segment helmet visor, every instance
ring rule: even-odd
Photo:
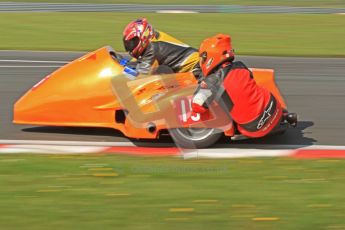
[[[201,64],[204,64],[206,62],[207,58],[207,52],[205,51],[206,52],[202,52],[200,55],[200,60]]]
[[[139,42],[139,37],[135,37],[129,40],[127,40],[123,39],[124,44],[125,48],[125,49],[127,52],[131,52],[138,46]]]

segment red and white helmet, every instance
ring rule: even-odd
[[[136,58],[137,58],[142,55],[142,54],[149,44],[151,40],[154,36],[154,32],[153,28],[148,22],[146,18],[142,18],[134,21],[128,24],[125,28],[123,32],[123,40],[125,49],[129,52],[130,55]]]

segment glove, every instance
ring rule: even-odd
[[[208,89],[204,89],[202,88],[198,90],[198,91],[194,96],[192,100],[192,108],[193,110],[193,105],[196,107],[194,108],[200,111],[200,112],[204,112],[204,110],[200,108],[205,108],[203,109],[207,110],[207,106],[206,104],[209,98],[212,97],[212,92]]]
[[[125,67],[123,71],[123,72],[129,79],[133,80],[140,74],[135,70],[126,66]]]
[[[124,58],[120,60],[119,64],[122,66],[126,66],[129,61],[128,59]]]
[[[195,113],[203,114],[203,112],[204,114],[207,110],[208,109],[196,103],[192,103],[192,111],[193,109],[192,116],[193,114],[195,117]]]

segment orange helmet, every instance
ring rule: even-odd
[[[123,41],[125,48],[130,54],[132,56],[136,58],[137,58],[142,55],[142,54],[147,47],[154,36],[154,30],[152,26],[148,22],[146,18],[142,18],[134,21],[128,24],[125,28],[123,32]]]
[[[231,36],[223,34],[219,34],[217,35],[206,39],[201,43],[199,51],[200,59],[200,65],[203,73],[205,77],[209,75],[214,69],[226,61],[232,61],[234,58],[234,51],[231,44]]]

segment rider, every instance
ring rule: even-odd
[[[165,33],[154,29],[148,22],[146,18],[141,18],[129,23],[123,31],[123,38],[124,46],[131,56],[137,60],[135,68],[138,73],[143,74],[150,74],[154,66],[162,65],[170,67],[175,73],[180,72],[192,72],[197,79],[200,73],[199,60],[199,56],[197,50]]]
[[[237,125],[237,129],[244,135],[250,137],[261,137],[266,135],[279,126],[283,116],[283,110],[278,100],[266,89],[257,85],[250,70],[240,61],[234,62],[235,55],[231,43],[231,38],[229,35],[219,34],[203,41],[199,49],[201,69],[204,77],[201,81],[193,97],[192,104],[193,112],[199,113],[203,113],[208,110],[208,106],[214,99],[224,109],[229,112],[232,118]],[[292,125],[296,125],[297,118],[286,120]]]

